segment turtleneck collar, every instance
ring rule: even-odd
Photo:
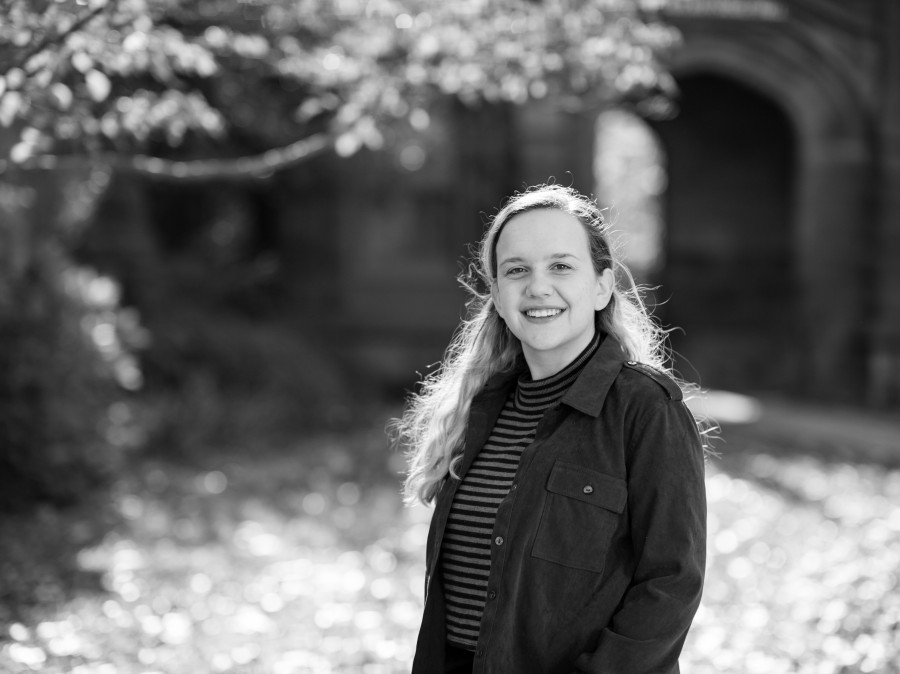
[[[596,351],[602,339],[601,331],[596,331],[590,343],[568,365],[558,372],[546,378],[534,380],[527,369],[519,376],[515,393],[517,407],[524,410],[547,409],[557,401],[568,389],[576,379],[578,375]]]

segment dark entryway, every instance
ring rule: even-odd
[[[671,336],[679,371],[686,379],[699,381],[703,386],[757,391],[790,389],[796,385],[801,355],[795,345],[796,296],[791,222],[795,151],[794,133],[785,112],[768,99],[735,81],[711,74],[697,74],[680,78],[680,112],[673,120],[655,123],[668,158],[668,190],[664,202],[666,230],[661,302],[657,312],[667,325],[682,328]]]

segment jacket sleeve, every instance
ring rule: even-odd
[[[626,458],[628,465],[628,503],[635,569],[631,582],[612,620],[602,632],[596,651],[580,655],[575,664],[578,671],[599,674],[674,674],[678,672],[678,658],[701,596],[705,568],[706,544],[706,503],[704,479],[704,453],[693,417],[681,400],[671,399],[664,402],[657,402],[642,414],[636,416],[631,428],[626,427]]]

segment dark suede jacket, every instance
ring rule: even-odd
[[[677,674],[678,656],[700,600],[704,574],[706,508],[703,451],[693,417],[683,403],[680,389],[670,378],[646,366],[626,360],[615,339],[607,336],[558,405],[549,409],[537,428],[535,441],[524,450],[512,488],[499,507],[494,528],[488,592],[475,658],[474,674],[545,674],[583,672],[602,674]],[[438,562],[445,525],[459,480],[446,479],[437,497],[427,543],[425,606],[412,674],[440,674],[444,671],[445,609]],[[488,437],[519,373],[493,378],[473,400],[461,469],[464,475]]]

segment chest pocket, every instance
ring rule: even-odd
[[[616,528],[627,499],[627,488],[624,480],[570,463],[557,461],[551,470],[546,487],[547,493],[531,556],[573,568],[602,573],[612,534]]]

